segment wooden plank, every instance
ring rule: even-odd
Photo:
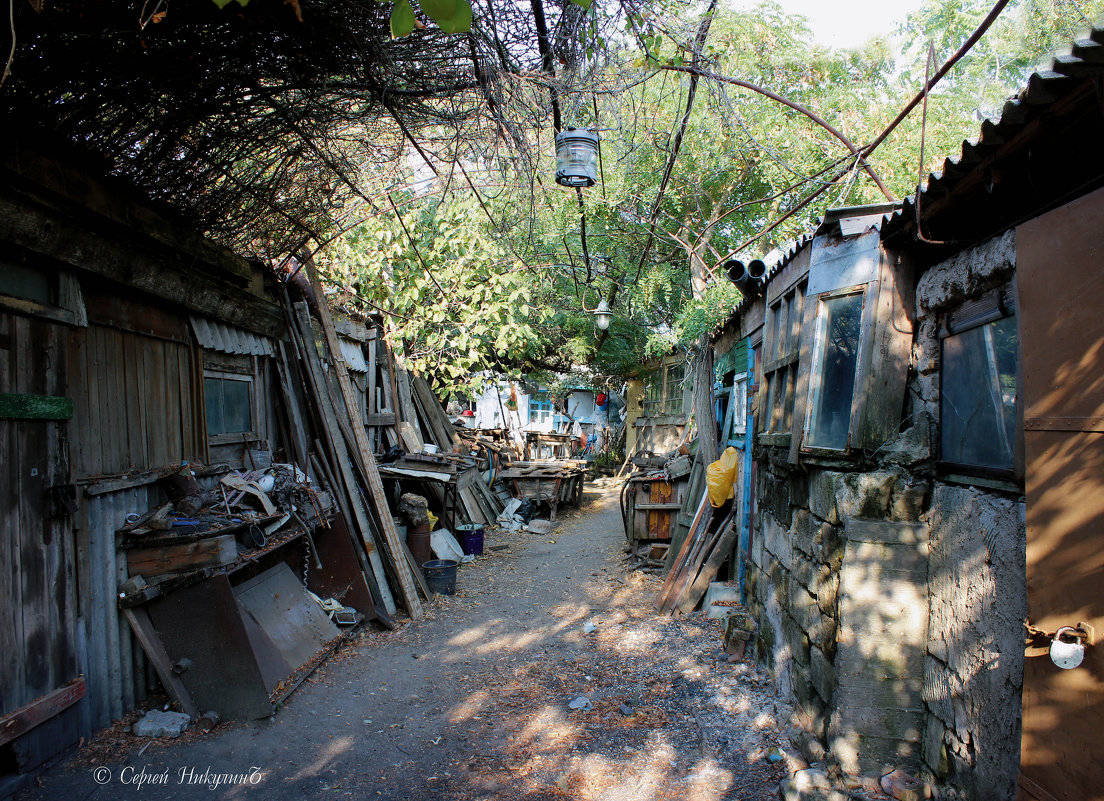
[[[277,377],[284,404],[289,420],[290,431],[285,432],[290,442],[297,463],[305,469],[309,466],[308,427],[295,387],[291,380],[291,368],[284,343],[278,340],[278,358],[276,359]]]
[[[697,507],[697,511],[690,527],[689,532],[682,543],[667,574],[656,603],[657,610],[662,611],[667,604],[678,576],[679,571],[685,563],[690,554],[698,527],[703,524],[707,526],[711,515],[705,515],[708,504],[707,494],[703,493]]]
[[[0,393],[0,419],[47,420],[68,420],[73,417],[74,403],[72,397],[64,397],[28,394]]]
[[[410,383],[410,372],[396,364],[396,375],[398,412],[401,420],[417,426],[418,420],[412,397],[412,391]]]
[[[368,355],[368,368],[366,400],[366,410],[369,415],[376,414],[380,411],[376,396],[377,382],[377,364],[376,360],[377,342],[373,340],[367,343]]]
[[[388,432],[389,445],[400,445],[399,431],[397,427],[398,419],[398,401],[399,397],[396,378],[397,366],[391,350],[388,346],[386,339],[380,337],[379,344],[382,353],[381,368],[387,372],[387,380],[386,385],[389,389],[389,396],[386,410],[396,414],[396,423],[392,424]]]
[[[685,560],[677,572],[673,571],[674,578],[669,595],[660,613],[674,614],[678,603],[697,574],[703,562],[718,540],[721,534],[720,528],[710,533],[710,525],[712,518],[711,513],[708,519],[700,523],[695,536],[688,538],[691,545]]]
[[[199,568],[223,566],[232,563],[237,557],[236,541],[233,535],[228,534],[215,537],[209,537],[185,544],[128,550],[127,557],[128,574],[132,577],[138,575],[149,578],[167,573],[182,572]]]
[[[739,532],[735,524],[735,512],[731,512],[720,525],[720,536],[716,539],[695,579],[674,602],[673,609],[676,614],[687,614],[695,608],[713,580],[725,560],[731,554]]]
[[[149,464],[146,455],[146,425],[147,399],[146,394],[135,390],[145,387],[145,370],[135,336],[112,330],[108,330],[116,345],[116,366],[111,377],[115,379],[115,395],[106,402],[112,406],[125,402],[125,415],[103,436],[118,440],[123,449],[121,453],[116,450],[113,470],[124,471],[134,467],[144,468]]]
[[[180,705],[182,711],[194,718],[198,717],[200,713],[187,690],[179,678],[172,670],[171,662],[145,608],[139,607],[123,610],[127,620],[147,657],[169,695]]]
[[[371,413],[366,416],[365,423],[366,427],[377,427],[394,426],[396,422],[396,415],[391,411],[386,413]]]
[[[349,520],[359,535],[374,577],[374,584],[387,614],[394,614],[396,610],[394,599],[388,586],[385,568],[374,538],[367,508],[355,479],[329,396],[325,378],[314,342],[314,334],[305,303],[296,303],[293,309],[288,303],[289,327],[302,367],[305,371],[311,388],[315,411],[333,463],[333,478],[341,482],[339,489],[347,500],[352,516]]]
[[[84,697],[86,693],[86,685],[83,677],[77,677],[64,686],[37,698],[19,709],[0,717],[0,747],[25,734],[40,724],[54,717]]]
[[[395,527],[375,459],[368,442],[367,434],[358,412],[358,406],[344,361],[336,355],[340,353],[337,335],[333,328],[328,307],[325,303],[319,303],[319,317],[325,338],[333,358],[334,368],[359,451],[359,466],[367,479],[368,489],[377,513],[376,519],[390,553],[392,563],[408,615],[416,621],[422,618],[423,614],[411,571],[402,556],[402,541]],[[324,294],[311,265],[308,265],[317,297],[324,298]]]

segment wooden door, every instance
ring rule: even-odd
[[[0,796],[6,773],[31,771],[78,740],[77,709],[72,704],[81,694],[66,689],[77,677],[73,550],[71,521],[66,506],[69,478],[65,419],[72,414],[66,399],[65,334],[61,327],[38,319],[0,313],[0,723]]]
[[[1023,225],[1017,231],[1017,275],[1021,342],[1027,530],[1027,582],[1030,625],[1052,635],[1060,627],[1088,623],[1096,630],[1096,644],[1089,645],[1080,668],[1060,670],[1049,657],[1049,642],[1038,636],[1027,648],[1024,674],[1020,798],[1036,801],[1104,801],[1104,650],[1099,641],[1104,632],[1104,190],[1100,190]]]

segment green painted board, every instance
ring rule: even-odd
[[[72,418],[74,410],[74,404],[72,398],[65,397],[23,394],[6,394],[0,393],[0,419],[22,419],[67,420]]]

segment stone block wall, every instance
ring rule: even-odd
[[[772,667],[783,691],[791,695],[802,725],[816,736],[834,763],[847,773],[878,773],[887,765],[910,768],[944,788],[944,797],[996,801],[1014,797],[1018,769],[1023,658],[1023,623],[1026,613],[1024,505],[1022,495],[1010,486],[975,486],[941,477],[935,466],[939,413],[939,315],[1009,280],[1014,270],[1015,237],[1007,233],[927,270],[918,281],[915,332],[909,386],[899,436],[849,465],[787,464],[784,450],[759,445],[755,510],[748,571],[748,607],[758,622],[757,659]]]

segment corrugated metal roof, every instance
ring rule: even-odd
[[[341,352],[348,369],[355,372],[364,373],[368,373],[368,368],[360,342],[358,342],[340,335],[338,339]]]
[[[207,349],[227,353],[272,356],[276,354],[271,340],[248,331],[224,323],[193,315],[190,319],[192,329],[200,345]]]
[[[1029,77],[1026,87],[1006,102],[996,117],[983,120],[978,136],[963,141],[960,153],[946,158],[940,170],[930,173],[920,189],[922,207],[926,196],[947,194],[976,167],[995,154],[998,148],[1046,113],[1047,108],[1081,86],[1081,79],[1104,75],[1104,27],[1093,27],[1086,37],[1076,40],[1068,52],[1055,56],[1049,68],[1040,68]],[[905,199],[902,209],[887,223],[887,229],[896,230],[906,222],[915,219],[916,198],[915,194]]]

